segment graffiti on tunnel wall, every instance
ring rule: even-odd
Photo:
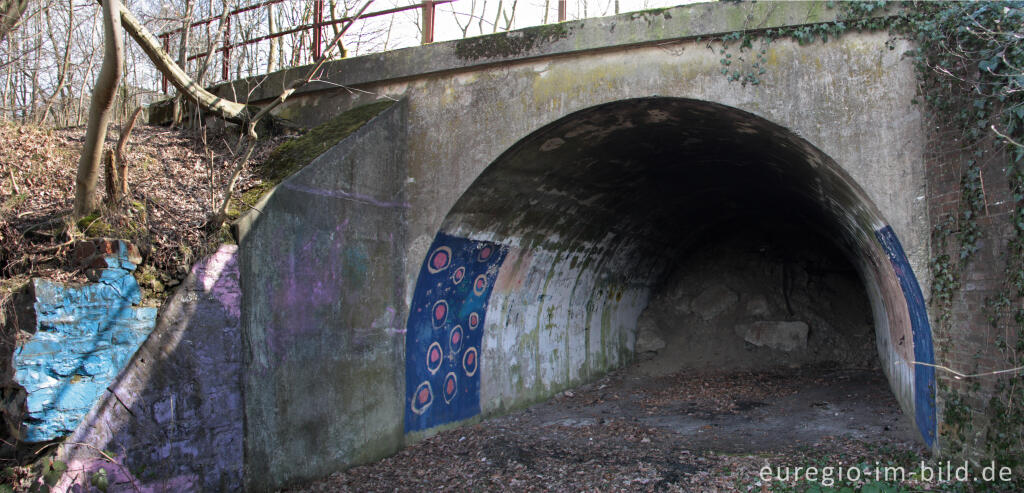
[[[923,294],[900,242],[890,225],[876,231],[876,237],[889,258],[898,280],[902,292],[907,303],[913,337],[914,360],[919,363],[934,364],[934,359],[931,329]],[[936,429],[935,388],[935,371],[933,367],[917,364],[914,368],[915,396],[915,420],[924,441],[931,447],[934,442]]]
[[[482,335],[487,306],[494,282],[507,250],[491,242],[469,240],[438,233],[422,266],[414,293],[406,333],[406,383],[405,432],[416,431],[474,416],[480,412],[480,376],[479,372]]]

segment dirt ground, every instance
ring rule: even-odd
[[[753,372],[703,373],[684,371],[666,376],[648,376],[640,365],[635,365],[517,412],[439,434],[376,463],[356,467],[292,491],[424,491],[429,490],[506,491],[768,491],[757,475],[763,465],[806,465],[807,461],[872,462],[881,459],[913,463],[925,451],[913,437],[910,420],[903,416],[880,370],[811,368]]]

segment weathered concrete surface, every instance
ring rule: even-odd
[[[627,189],[642,197],[656,189],[624,186],[641,165],[657,169],[628,155],[637,152],[669,164],[671,147],[683,163],[697,151],[687,137],[710,126],[733,136],[718,147],[745,164],[733,172],[733,177],[768,177],[761,185],[778,183],[770,174],[780,171],[796,180],[777,190],[810,200],[817,222],[842,241],[869,288],[881,361],[905,410],[914,410],[917,395],[928,395],[927,386],[916,389],[909,302],[874,232],[889,225],[904,246],[911,269],[928,292],[928,231],[926,218],[921,119],[913,100],[917,82],[911,62],[901,55],[911,46],[884,33],[850,33],[826,43],[804,45],[782,40],[767,46],[767,70],[759,86],[740,86],[722,77],[717,44],[681,36],[668,43],[624,43],[612,49],[599,49],[585,41],[664,22],[665,14],[651,20],[624,16],[566,24],[566,36],[505,51],[495,37],[493,57],[475,58],[463,51],[464,65],[453,64],[447,55],[429,59],[436,47],[422,48],[418,72],[370,70],[370,58],[338,62],[337,73],[362,73],[359,87],[370,95],[326,91],[305,93],[282,106],[278,115],[317,124],[331,115],[322,108],[347,108],[383,95],[408,98],[407,194],[409,203],[405,303],[412,301],[417,273],[437,232],[505,245],[510,249],[491,299],[481,361],[481,411],[495,412],[527,404],[623,362],[633,350],[636,321],[670,256],[655,254],[667,240],[644,214],[624,217],[613,209],[591,208],[586,195],[572,194],[554,173],[561,168],[586,172],[590,166],[604,166],[603,185],[613,195]],[[669,207],[654,200],[635,209],[681,224],[712,209],[720,198],[706,181],[661,177],[664,196],[685,198]],[[769,14],[741,4],[667,9],[672,19],[685,19],[692,8],[720,17],[722,31],[775,24]],[[660,101],[684,100],[692,103],[693,114],[648,104],[649,116],[632,115],[621,125],[614,122],[615,111],[656,95]],[[814,20],[821,3],[769,4]],[[678,132],[644,135],[636,125],[656,128],[665,114]],[[485,171],[514,160],[516,170],[486,183]],[[606,148],[583,155],[578,151],[603,140],[622,143],[621,150]],[[532,146],[533,161],[512,150]],[[569,57],[563,49],[578,42],[581,49]],[[467,209],[456,204],[479,196],[480,200]],[[609,110],[599,105],[618,101],[624,106]],[[744,134],[761,140],[744,142]],[[685,210],[685,219],[671,214]]]
[[[129,254],[129,245],[122,241],[113,242],[114,249],[98,261],[102,267],[89,275],[96,282],[80,286],[62,284],[43,279],[34,279],[36,331],[28,342],[16,351],[14,357],[15,379],[27,392],[27,414],[23,423],[23,442],[40,442],[65,436],[75,429],[153,329],[157,313],[156,308],[138,306],[141,296],[138,285],[131,272],[136,269],[137,255]]]
[[[329,67],[324,84],[312,85],[277,109],[277,116],[319,125],[346,109],[384,97],[405,98],[401,122],[393,110],[277,189],[242,229],[242,269],[245,289],[243,320],[251,359],[246,380],[246,484],[253,489],[271,488],[384,454],[401,444],[403,401],[402,341],[385,330],[399,328],[416,296],[434,288],[418,281],[440,235],[504,249],[505,255],[490,293],[480,346],[479,409],[483,415],[523,406],[622,364],[633,356],[638,318],[654,291],[712,221],[768,209],[834,238],[854,264],[869,293],[880,360],[898,400],[929,444],[935,428],[930,376],[912,361],[931,361],[931,343],[924,302],[929,280],[921,118],[912,100],[918,87],[911,61],[901,56],[911,45],[882,33],[850,33],[826,43],[772,42],[759,86],[732,84],[722,75],[718,45],[695,36],[828,20],[835,14],[818,2],[756,3],[683,6],[647,15],[590,20],[337,62]],[[254,99],[276,95],[285,75],[269,77]],[[366,92],[335,91],[336,84],[353,85]]]
[[[672,8],[653,9],[614,16],[526,28],[519,30],[373,54],[325,64],[321,77],[301,89],[299,94],[336,89],[339,85],[352,86],[375,83],[384,80],[404,79],[457,71],[477,70],[485,66],[513,63],[535,58],[571,56],[596,50],[618,49],[711,37],[743,29],[764,30],[789,26],[835,21],[839,12],[824,2],[745,2],[726,5],[712,2]],[[298,67],[222,85],[215,89],[219,95],[230,98],[237,94],[250,94],[250,102],[275,98],[293,79],[306,76],[308,67]]]
[[[402,326],[407,314],[404,294],[405,238],[405,167],[406,105],[399,101],[272,190],[239,225],[245,372],[245,484],[248,491],[269,491],[289,483],[323,476],[346,466],[378,458],[397,449],[403,436],[404,336]]]
[[[90,491],[89,480],[92,473],[103,467],[108,473],[112,491],[203,491],[207,492],[236,491],[242,488],[242,448],[243,414],[241,392],[240,290],[235,246],[224,245],[215,253],[194,265],[189,276],[162,308],[156,328],[117,378],[62,447],[61,456],[70,467],[57,491]],[[97,452],[108,451],[120,464],[111,464]]]
[[[761,85],[743,87],[721,76],[718,51],[705,48],[706,42],[684,41],[662,46],[641,46],[614,51],[582,52],[573,57],[544,58],[399,81],[384,80],[359,87],[372,93],[408,97],[410,106],[409,178],[410,224],[410,270],[415,273],[433,236],[451,207],[484,168],[524,136],[570,113],[606,102],[649,96],[681,97],[722,104],[748,112],[788,129],[833,159],[859,186],[904,243],[915,272],[919,273],[927,293],[927,257],[929,236],[923,199],[925,192],[921,157],[923,139],[919,109],[911,103],[917,87],[912,63],[902,55],[911,45],[898,39],[890,51],[887,33],[852,33],[833,41],[802,46],[790,41],[777,41],[768,47],[768,70]],[[346,108],[374,97],[335,92],[322,92],[297,98],[281,110],[281,115],[318,124],[331,115],[311,108],[335,107]]]

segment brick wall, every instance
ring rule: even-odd
[[[1012,315],[1007,308],[996,310],[986,306],[986,301],[1008,292],[1006,288],[1006,269],[1009,252],[1008,243],[1013,234],[1010,216],[1014,206],[1010,193],[1005,169],[1007,162],[1006,156],[997,150],[992,139],[981,143],[985,152],[979,162],[983,187],[983,202],[977,221],[979,231],[978,250],[964,263],[959,263],[960,247],[956,234],[959,229],[957,221],[947,226],[950,217],[961,218],[966,205],[962,194],[961,179],[967,171],[967,161],[973,157],[974,147],[965,146],[959,139],[961,131],[933,122],[929,129],[929,153],[926,157],[929,214],[933,232],[933,258],[943,253],[949,254],[959,287],[953,291],[948,320],[942,321],[943,308],[935,299],[936,291],[932,291],[931,315],[933,322],[937,363],[964,373],[973,374],[1008,368],[1010,364],[997,350],[997,338],[1014,332]],[[987,421],[985,414],[995,381],[993,377],[956,379],[947,371],[938,371],[937,376],[939,383],[938,408],[941,415],[944,405],[958,395],[971,410],[973,424],[967,434],[967,446],[977,454],[985,452],[984,438]],[[942,416],[943,430],[950,431],[959,424]],[[942,449],[949,451],[957,448],[947,440],[943,440]],[[994,328],[989,318],[998,314],[1001,320]]]

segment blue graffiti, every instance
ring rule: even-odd
[[[480,412],[480,361],[482,334],[488,301],[498,272],[506,254],[505,249],[493,243],[458,238],[438,233],[420,271],[410,310],[406,335],[406,369],[405,432],[416,431],[475,416]]]
[[[142,300],[138,285],[131,273],[137,266],[129,261],[123,242],[119,254],[105,257],[108,268],[99,270],[97,282],[80,286],[67,285],[42,279],[34,279],[36,323],[36,331],[32,338],[14,354],[15,380],[27,390],[27,414],[24,425],[24,442],[38,442],[58,438],[74,431],[95,402],[106,390],[154,328],[157,314],[157,308],[135,306]]]
[[[914,357],[916,362],[934,364],[933,345],[930,324],[922,292],[900,242],[890,225],[876,231],[876,237],[888,256],[898,279],[901,289],[906,300],[911,323],[913,337]],[[934,442],[937,424],[935,404],[935,372],[932,366],[914,364],[915,390],[915,416],[918,428],[925,442],[931,447]]]

